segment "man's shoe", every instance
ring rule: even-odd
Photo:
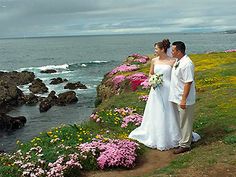
[[[189,147],[180,147],[176,149],[176,151],[175,149],[173,153],[176,154],[178,154],[186,152],[191,150],[191,148]]]
[[[177,149],[181,147],[179,146],[177,146],[172,149]]]

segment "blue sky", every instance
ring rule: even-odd
[[[83,35],[137,33],[154,33],[177,32],[206,32],[232,30],[236,30],[236,5],[235,0],[171,0],[167,1],[153,0],[85,0],[0,0],[0,37],[44,36]]]

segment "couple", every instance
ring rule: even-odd
[[[151,88],[146,106],[144,111],[143,120],[141,126],[137,128],[130,133],[129,137],[138,141],[149,147],[161,150],[167,150],[175,147],[174,154],[182,153],[190,150],[191,141],[197,141],[201,137],[197,134],[192,132],[193,116],[193,109],[195,101],[194,65],[190,59],[185,53],[185,45],[182,41],[177,41],[172,44],[172,51],[170,55],[170,43],[167,38],[162,41],[154,44],[155,49],[155,53],[158,57],[152,59],[149,76],[155,74],[153,73],[163,74],[163,84],[159,87],[155,89]],[[170,57],[171,54],[174,58]]]

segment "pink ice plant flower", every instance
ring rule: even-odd
[[[131,54],[130,56],[135,58],[139,58],[143,56],[142,55],[137,53],[133,53],[135,54]]]
[[[121,127],[123,128],[127,127],[129,123],[133,123],[134,125],[139,126],[142,122],[143,116],[140,115],[136,113],[129,115],[123,118],[123,121]]]
[[[115,76],[112,80],[113,84],[114,82],[115,88],[117,88],[121,85],[119,84],[124,81],[126,77],[127,76],[122,75],[119,75]]]
[[[123,108],[116,108],[115,107],[114,112],[117,112],[122,115],[129,115],[133,113],[134,111],[135,113],[135,110],[131,108],[127,107]]]
[[[150,58],[147,56],[136,53],[132,54],[131,53],[130,57],[139,58],[145,58],[147,60]]]
[[[93,112],[90,116],[90,120],[91,119],[96,122],[100,122],[101,120],[101,119],[97,113],[96,111],[94,114]]]
[[[11,155],[10,159],[14,159],[15,160],[14,165],[17,165],[22,171],[22,177],[27,176],[44,176],[46,173],[46,169],[45,171],[42,167],[45,163],[45,161],[40,159],[41,156],[43,156],[42,152],[42,148],[39,146],[35,147],[32,147],[27,153],[26,151],[26,155],[23,155],[21,151],[22,150],[19,150],[15,153],[12,155]],[[39,158],[38,161],[39,162],[32,162],[31,159],[33,154],[37,156]]]
[[[63,155],[58,157],[58,159],[53,163],[49,163],[48,166],[50,168],[48,172],[47,171],[47,176],[50,177],[64,177],[63,172],[68,169],[74,167],[78,167],[76,168],[82,169],[82,166],[79,161],[79,154],[75,153],[74,154],[70,154],[68,155],[69,159],[70,160],[66,160],[66,156]]]
[[[129,56],[134,58],[134,60],[132,61],[142,63],[146,63],[149,59],[149,57],[147,56],[135,53]]]
[[[112,70],[109,74],[112,75],[117,73],[118,72],[123,72],[134,71],[138,69],[139,67],[135,65],[128,65],[124,64],[122,65],[121,65]]]
[[[230,49],[228,50],[223,51],[227,53],[232,52],[236,52],[236,49]]]
[[[148,78],[146,79],[140,84],[144,90],[145,89],[152,87],[151,86],[149,81]]]
[[[148,99],[148,95],[143,95],[138,97],[140,101],[147,101]]]
[[[106,168],[107,167],[116,167],[120,166],[121,167],[125,167],[129,168],[134,166],[135,165],[135,161],[137,156],[136,151],[139,146],[138,144],[129,140],[121,140],[115,139],[117,140],[111,140],[111,139],[107,142],[102,142],[102,140],[96,141],[89,143],[80,144],[78,148],[83,152],[87,152],[91,151],[94,155],[97,148],[99,150],[99,154],[97,160],[98,166],[102,169]]]
[[[145,80],[149,77],[147,75],[141,72],[137,73],[131,75],[127,77],[127,79],[132,80]]]
[[[134,74],[133,74],[127,77],[127,79],[129,79],[131,83],[131,90],[134,91],[138,88],[137,87],[141,85],[141,83],[143,83],[148,77],[143,73],[136,73]]]
[[[147,59],[145,58],[138,58],[133,60],[135,61],[133,62],[146,63],[147,61]]]

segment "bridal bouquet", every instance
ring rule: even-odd
[[[154,89],[161,86],[163,82],[163,74],[156,74],[152,75],[149,79],[149,83]]]

